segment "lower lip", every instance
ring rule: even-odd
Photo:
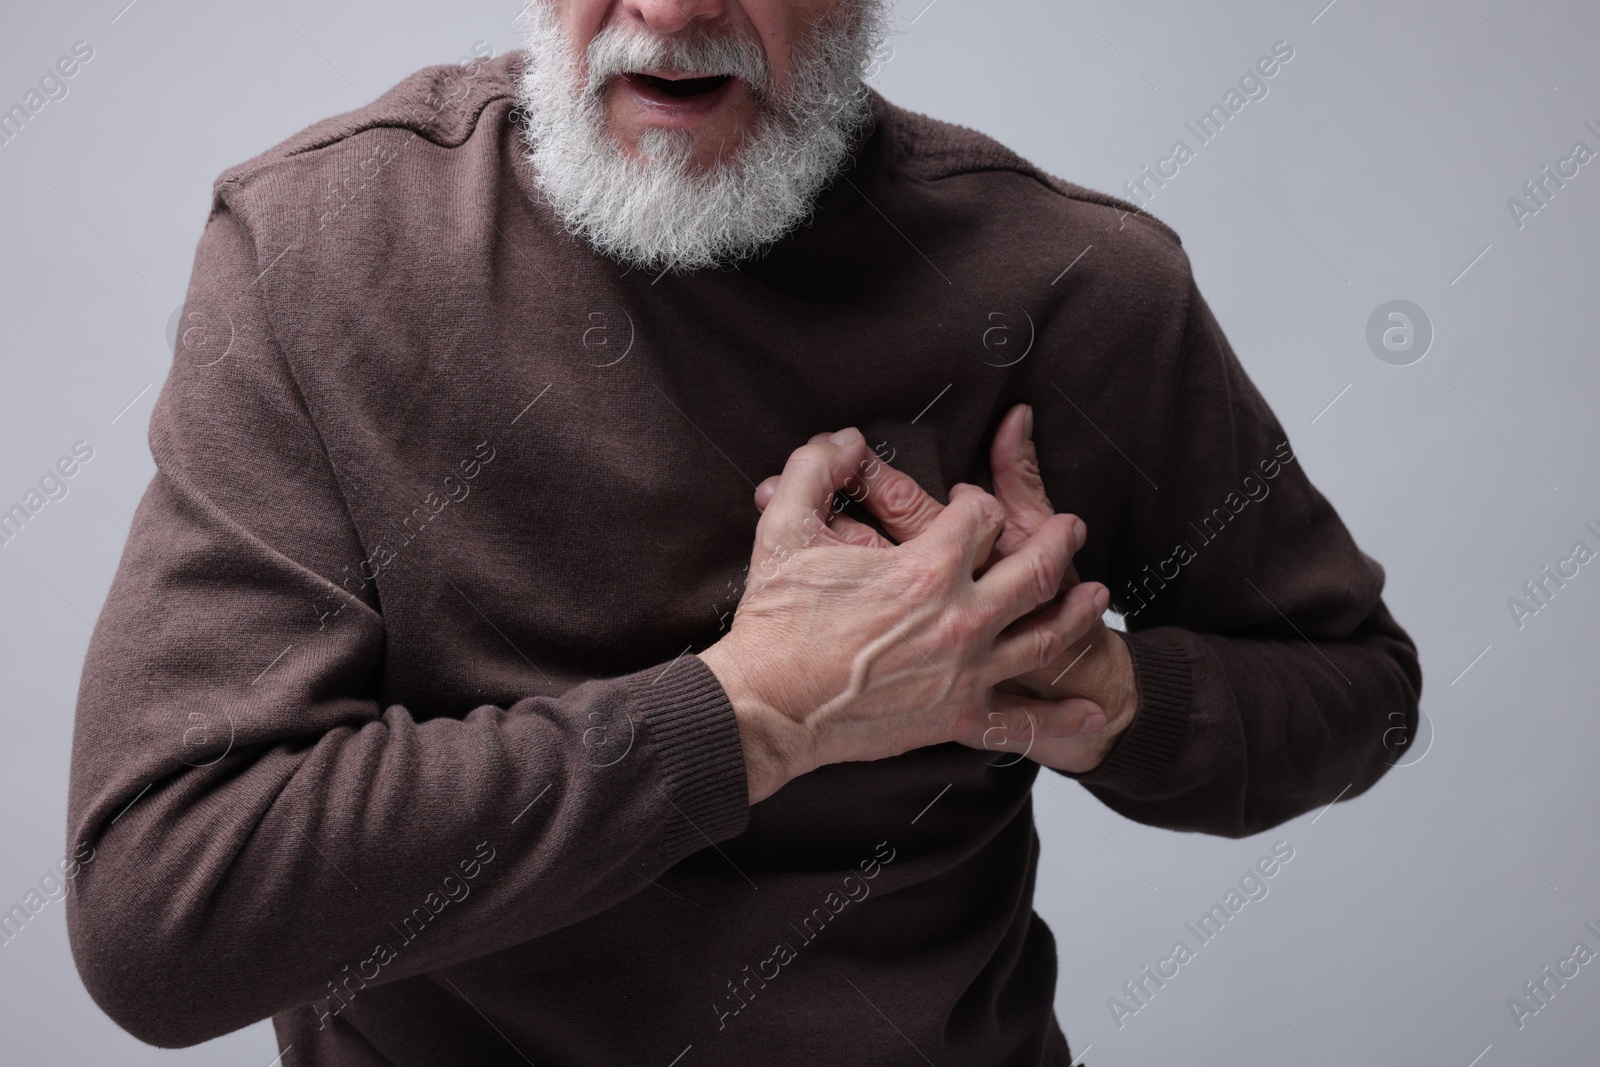
[[[672,97],[629,75],[622,75],[617,80],[618,85],[634,103],[647,113],[652,121],[661,125],[689,125],[714,111],[729,99],[738,81],[731,78],[712,91],[686,97]]]

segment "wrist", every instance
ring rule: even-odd
[[[1105,710],[1107,717],[1107,726],[1105,733],[1110,737],[1115,737],[1131,724],[1138,710],[1138,687],[1131,651],[1124,634],[1108,627],[1106,631],[1114,637],[1109,642],[1114,665],[1111,675],[1113,679],[1112,696]]]
[[[1122,633],[1107,627],[1107,647],[1110,657],[1108,696],[1101,707],[1106,717],[1106,724],[1092,736],[1090,758],[1081,766],[1074,769],[1079,773],[1086,773],[1103,763],[1121,735],[1131,725],[1138,711],[1138,691],[1130,649]]]
[[[1104,763],[1124,732],[1131,726],[1138,712],[1138,688],[1130,649],[1122,633],[1108,628],[1106,641],[1107,659],[1102,676],[1105,681],[1102,693],[1096,697],[1105,716],[1105,724],[1082,736],[1082,744],[1072,752],[1070,760],[1040,760],[1047,766],[1073,774],[1086,774]]]
[[[810,756],[811,750],[804,727],[767,699],[758,683],[761,669],[755,657],[729,647],[727,637],[697,655],[719,680],[735,714],[745,757],[751,805],[777,792],[790,780],[815,768]]]

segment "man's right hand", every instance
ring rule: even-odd
[[[881,463],[854,428],[816,438],[792,454],[757,527],[746,589],[728,634],[700,655],[728,693],[743,735],[752,804],[769,796],[795,777],[827,764],[880,759],[983,732],[1001,700],[1009,712],[1035,704],[1041,714],[1057,703],[994,693],[995,683],[1045,666],[1100,619],[1098,583],[1077,583],[1059,603],[1029,615],[1058,596],[1076,545],[1073,516],[1047,518],[1020,547],[974,578],[1007,520],[999,500],[975,486],[957,484],[949,494],[949,504],[918,536],[888,548],[853,545],[827,526],[835,493],[843,488],[873,513],[872,475]]]

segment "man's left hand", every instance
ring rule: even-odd
[[[1101,764],[1118,735],[1132,722],[1137,710],[1137,690],[1130,652],[1121,635],[1097,618],[1080,640],[1071,643],[1048,668],[1021,675],[996,686],[997,691],[1056,700],[1059,713],[1040,717],[1020,709],[992,713],[990,727],[979,737],[962,740],[970,747],[1023,754],[1040,764],[1071,773],[1084,773]],[[1028,405],[1017,405],[1006,414],[990,447],[994,494],[1005,507],[1006,523],[981,571],[1018,548],[1055,512],[1043,485],[1031,436],[1033,415]],[[885,546],[917,536],[944,508],[907,475],[881,462],[876,471],[862,477],[863,487],[850,495],[864,504],[895,542],[887,541],[872,528],[837,511],[829,518],[829,528],[856,544]],[[756,502],[761,509],[771,499],[779,479],[773,476],[757,487]],[[1061,586],[1062,594],[1081,580],[1071,567]],[[1078,548],[1082,549],[1087,531],[1082,519],[1077,520]]]

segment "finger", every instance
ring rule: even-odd
[[[1103,709],[1095,701],[1081,697],[1057,699],[1040,698],[1008,693],[996,689],[991,691],[988,729],[984,732],[986,747],[995,747],[994,743],[1003,739],[1006,750],[1026,749],[1036,742],[1076,736],[1104,719]]]
[[[963,488],[959,485],[952,489],[950,502],[924,531],[902,545],[942,556],[954,555],[961,569],[961,574],[970,576],[982,561],[986,560],[1004,523],[1004,512],[996,498],[976,487]]]
[[[837,511],[828,522],[828,526],[843,542],[864,547],[894,547],[893,542],[883,537],[871,527]],[[780,476],[772,476],[758,485],[754,499],[759,510],[764,510],[776,491]]]
[[[1048,666],[1067,647],[1081,641],[1102,615],[1109,600],[1109,590],[1097,583],[1088,582],[1074,586],[1064,598],[1044,613],[1015,623],[996,637],[988,666],[997,682]]]
[[[1004,692],[998,687],[990,691],[984,710],[967,718],[954,741],[975,749],[1027,754],[1038,744],[1077,736],[1095,728],[1095,723],[1103,724],[1104,716],[1101,706],[1088,698],[1074,697],[1059,699],[1042,698]]]
[[[759,510],[765,510],[775,493],[781,477],[775,474],[764,480],[757,487],[754,495],[755,503]]]
[[[888,535],[903,544],[925,532],[945,507],[925,491],[915,479],[880,460],[875,460],[864,478],[865,492],[859,496],[859,502],[881,524]]]
[[[1001,555],[998,551],[999,539],[1005,536],[1006,523],[1002,523],[1001,531],[996,540],[996,548],[973,572],[974,580],[982,576],[987,570]],[[975,493],[983,494],[984,490],[979,486],[963,483],[958,483],[949,490],[948,497],[952,503],[964,494]]]
[[[766,479],[756,487],[754,498],[758,510],[764,511],[775,493],[781,477],[775,475]],[[860,477],[853,475],[847,478],[846,484],[840,491],[847,500],[857,500],[865,490],[865,486]],[[832,504],[835,511],[844,505],[845,501],[836,494]]]
[[[1015,551],[1055,511],[1044,486],[1038,463],[1036,447],[1032,439],[1034,413],[1030,405],[1017,405],[1008,412],[998,428],[990,450],[990,465],[996,495],[1006,508],[1008,524],[997,541],[997,551],[1004,555]],[[1077,539],[1080,547],[1085,537],[1081,529]]]
[[[995,562],[977,581],[977,591],[986,617],[992,619],[997,632],[1040,606],[1057,599],[1072,562],[1075,540],[1072,516],[1050,516],[1016,552]]]
[[[1023,532],[1013,524],[1013,515],[1008,510],[1005,526],[996,541],[994,555],[990,561],[991,565],[1020,551],[1030,538],[1042,528],[1042,522]],[[1074,515],[1046,516],[1046,521],[1053,518],[1067,523],[1071,533],[1070,558],[1059,587],[1063,590],[1076,584],[1081,580],[1076,568],[1075,557],[1083,547],[1086,534],[1086,526],[1080,518]],[[986,572],[986,568],[979,571],[980,575]]]
[[[884,538],[869,526],[841,513],[836,513],[829,522],[829,528],[845,543],[872,548],[888,548],[895,547],[893,542]]]
[[[763,480],[755,489],[755,503],[759,510],[764,510],[772,498],[780,479],[780,475],[774,475]],[[830,436],[829,432],[822,432],[814,435],[808,440],[808,444],[817,444],[827,441]]]
[[[792,453],[757,526],[756,543],[770,552],[782,548],[799,548],[811,543],[827,530],[827,523],[833,512],[832,504],[834,493],[852,481],[871,459],[872,454],[861,434],[854,427],[832,434],[827,440],[810,442]]]
[[[1054,513],[1054,508],[1047,494],[1038,465],[1036,448],[1032,440],[1033,412],[1029,405],[1019,404],[1011,409],[1002,421],[991,444],[990,456],[995,494],[1006,506],[1008,513],[1038,523]]]

